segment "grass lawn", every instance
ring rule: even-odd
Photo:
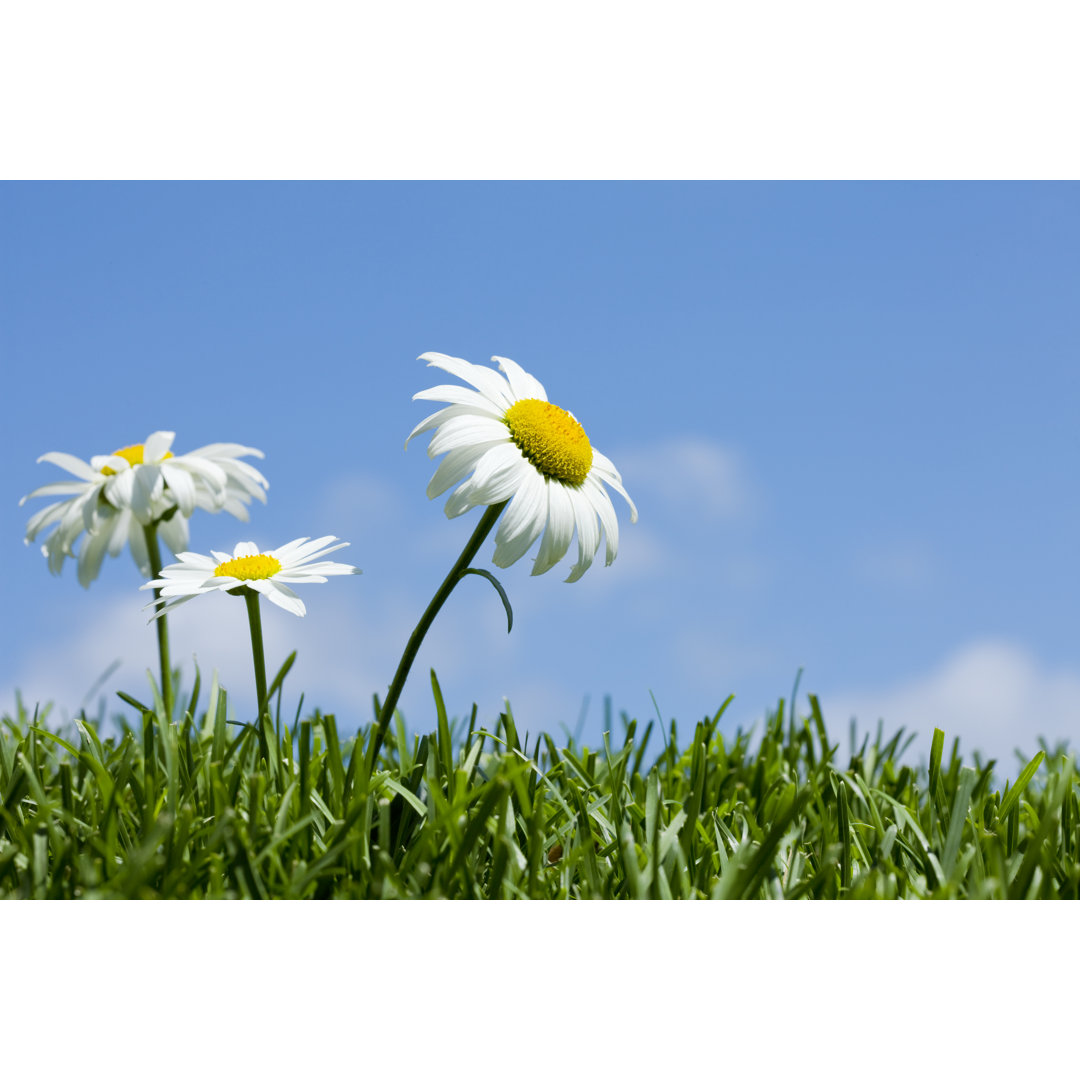
[[[0,727],[0,896],[30,898],[1080,898],[1078,776],[1072,759],[1045,748],[1001,785],[1001,767],[945,752],[945,735],[935,730],[925,765],[902,763],[909,735],[878,736],[842,753],[811,694],[803,716],[782,701],[757,732],[722,732],[724,707],[697,724],[681,744],[674,727],[608,715],[608,731],[597,748],[521,735],[509,710],[487,731],[475,717],[451,723],[433,672],[434,731],[411,736],[397,714],[371,762],[373,723],[343,741],[335,717],[318,713],[290,724],[281,719],[281,679],[270,688],[277,716],[260,726],[229,724],[226,694],[215,682],[202,702],[198,682],[166,724],[161,709],[127,699],[138,719],[79,720],[61,731],[19,705]]]

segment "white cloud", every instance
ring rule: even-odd
[[[67,623],[63,632],[17,659],[13,676],[0,690],[0,711],[12,710],[17,689],[32,712],[35,702],[54,704],[57,718],[73,716],[83,704],[92,716],[104,696],[107,715],[128,709],[114,694],[118,688],[145,702],[151,696],[145,670],[158,674],[156,632],[141,607],[147,597],[138,593],[134,600],[120,595],[105,599],[78,619]],[[375,633],[333,597],[304,596],[310,613],[302,620],[264,604],[262,622],[269,679],[294,648],[299,656],[286,684],[283,712],[306,690],[305,712],[316,704],[327,710],[346,707],[353,715],[387,676],[379,664],[398,641],[405,641],[409,629],[395,622]],[[248,624],[244,605],[231,596],[211,595],[183,606],[169,618],[171,662],[182,669],[183,687],[189,691],[194,677],[193,659],[198,662],[205,690],[215,670],[239,710],[254,710],[254,680]],[[88,701],[87,695],[106,672],[120,662]]]
[[[1038,738],[1043,735],[1051,745],[1067,738],[1073,750],[1080,741],[1080,674],[1069,669],[1050,670],[1019,645],[1005,641],[979,640],[953,653],[934,671],[884,689],[844,691],[821,696],[823,710],[834,736],[842,732],[851,716],[857,717],[861,731],[875,728],[879,718],[883,719],[887,736],[901,726],[919,735],[912,749],[926,756],[935,726],[945,731],[947,752],[956,736],[966,756],[978,749],[985,757],[995,757],[1004,775],[1016,775],[1015,748],[1029,758],[1038,748]]]
[[[747,639],[732,622],[692,623],[666,635],[667,666],[673,676],[681,679],[682,684],[705,693],[716,693],[718,689],[750,676],[770,672],[778,662],[775,651],[766,644]]]
[[[624,504],[617,495],[612,496],[620,516],[619,551],[614,567],[595,566],[576,588],[591,592],[624,589],[629,581],[663,580],[699,559],[702,540],[720,523],[734,524],[752,522],[760,503],[738,454],[704,437],[689,436],[636,445],[612,456],[639,511],[639,522],[630,525]],[[708,576],[740,589],[758,587],[768,577],[768,569],[757,555],[737,554],[725,546],[722,556],[709,556]]]
[[[1,690],[0,710],[13,709],[16,689],[32,713],[35,703],[53,703],[61,715],[70,716],[85,702],[88,712],[96,711],[97,697],[103,694],[112,700],[108,707],[121,706],[113,691],[118,687],[141,699],[148,695],[148,687],[143,671],[157,665],[155,630],[146,625],[147,614],[140,609],[146,598],[135,592],[134,598],[115,596],[97,605],[89,617],[69,619],[59,633],[47,643],[35,647],[16,661],[15,676]],[[115,667],[91,700],[85,700],[104,674]]]
[[[262,617],[268,678],[295,648],[298,658],[287,679],[281,714],[291,722],[303,691],[305,716],[315,707],[336,714],[343,735],[372,721],[372,693],[384,695],[410,634],[428,599],[414,590],[378,585],[366,575],[304,591],[308,614],[300,619],[264,603]],[[131,710],[115,695],[118,689],[148,703],[147,668],[157,677],[158,662],[155,627],[146,623],[145,595],[110,595],[102,590],[97,603],[84,607],[46,642],[31,644],[21,656],[13,656],[0,683],[0,713],[13,713],[17,689],[32,713],[35,703],[54,703],[53,720],[71,719],[83,704],[92,717],[104,697],[107,716]],[[424,731],[434,726],[429,668],[438,671],[450,714],[466,714],[473,699],[480,697],[482,722],[490,724],[501,708],[503,671],[515,652],[498,598],[486,582],[473,581],[456,592],[438,618],[415,661],[400,705],[411,727]],[[215,671],[240,719],[255,711],[254,684],[248,624],[244,605],[235,598],[218,594],[200,598],[173,612],[169,622],[172,662],[181,668],[183,691],[189,691],[194,677],[193,654],[203,678],[202,708],[211,676]],[[87,701],[88,693],[106,672],[107,676]]]

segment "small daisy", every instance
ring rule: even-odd
[[[159,589],[158,598],[149,606],[160,605],[155,618],[195,597],[216,591],[253,590],[278,606],[298,616],[305,616],[306,608],[302,601],[288,585],[298,583],[325,583],[328,576],[362,573],[355,566],[329,561],[312,562],[349,544],[345,542],[334,543],[336,536],[325,536],[314,540],[304,537],[263,553],[254,543],[242,542],[235,546],[231,555],[214,551],[212,557],[184,551],[178,555],[179,562],[163,568],[160,578],[146,583],[140,589]]]
[[[21,499],[20,506],[32,497],[55,495],[70,496],[39,511],[28,522],[25,542],[30,543],[41,533],[55,525],[42,547],[51,572],[59,574],[67,557],[77,558],[79,583],[87,587],[97,576],[106,553],[115,558],[127,543],[143,576],[152,574],[144,528],[152,524],[173,553],[184,550],[189,544],[188,519],[197,507],[214,513],[223,510],[247,522],[247,506],[254,497],[265,503],[268,482],[256,468],[238,459],[245,456],[263,457],[259,450],[232,443],[215,443],[178,456],[170,452],[175,433],[161,431],[152,433],[145,442],[121,448],[113,454],[93,456],[88,463],[68,453],[46,453],[37,461],[55,464],[72,474],[76,479],[45,485]],[[74,545],[82,534],[86,534],[76,555]]]
[[[637,520],[636,507],[622,486],[621,476],[610,460],[592,446],[581,424],[571,413],[550,403],[543,386],[510,358],[492,357],[504,373],[439,353],[429,352],[419,358],[468,382],[475,390],[457,385],[441,385],[414,395],[414,399],[449,402],[448,406],[423,420],[408,438],[435,429],[427,450],[430,458],[446,453],[426,489],[430,499],[461,483],[446,502],[445,512],[451,519],[478,505],[492,506],[510,500],[496,533],[493,563],[504,568],[515,562],[544,534],[531,573],[542,574],[564,558],[576,528],[579,554],[566,581],[577,581],[593,562],[601,541],[601,525],[606,539],[606,566],[615,560],[618,546],[618,526],[615,511],[604,484],[616,490],[630,505],[632,523]]]

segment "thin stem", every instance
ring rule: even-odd
[[[377,728],[368,749],[367,756],[368,774],[373,770],[378,754],[413,662],[424,638],[435,618],[474,557],[507,503],[506,501],[488,507],[458,559],[435,594],[410,637],[380,711]]]
[[[155,620],[157,633],[162,696],[166,722],[172,719],[174,706],[167,615],[163,613]],[[162,563],[155,522],[144,526],[144,534],[151,570],[151,576],[153,580],[161,579]],[[160,597],[160,589],[154,589],[155,600]]]
[[[269,717],[266,673],[259,601],[259,593],[251,588],[243,587],[243,593],[246,604],[249,622],[258,705],[258,713],[257,728],[260,745],[266,758],[269,759],[269,755],[264,726],[264,719]]]

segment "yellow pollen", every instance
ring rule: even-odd
[[[504,418],[514,443],[520,448],[525,458],[544,475],[574,486],[580,486],[589,474],[593,458],[593,452],[588,438],[581,424],[568,412],[548,402],[537,399],[524,399],[515,403],[506,413]]]
[[[265,554],[258,554],[234,558],[220,565],[214,570],[214,576],[235,578],[239,580],[256,580],[267,579],[271,577],[282,569],[280,562],[273,556]]]
[[[144,444],[135,444],[117,449],[113,455],[124,458],[133,466],[144,464]],[[108,466],[104,466],[101,471],[103,475],[115,475],[116,471]],[[163,460],[174,456],[171,451],[167,451]]]

